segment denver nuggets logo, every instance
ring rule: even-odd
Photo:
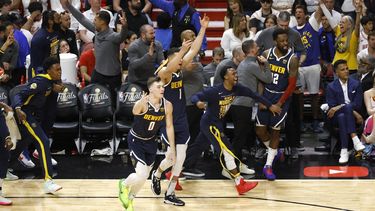
[[[30,86],[30,89],[36,89],[37,88],[37,84],[36,83],[32,83]]]

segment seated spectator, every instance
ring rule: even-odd
[[[96,59],[95,57],[94,48],[91,49],[86,51],[82,53],[79,59],[79,63],[78,64],[81,75],[81,76],[85,82],[86,85],[90,83],[91,83],[91,76],[95,66]]]
[[[61,13],[60,12],[61,17],[61,21],[60,28],[58,31],[58,35],[60,40],[62,39],[66,41],[68,43],[70,50],[70,52],[78,56],[79,56],[79,52],[78,52],[76,35],[74,31],[70,30],[71,22],[71,14],[65,11]]]
[[[155,39],[161,43],[163,47],[164,52],[166,53],[170,48],[171,43],[172,39],[172,29],[170,28],[172,19],[170,17],[167,12],[162,12],[164,13],[160,13],[157,18],[157,27],[158,27],[155,31]]]
[[[363,117],[358,113],[361,108],[363,97],[362,89],[360,83],[356,80],[349,77],[349,71],[347,61],[339,59],[334,64],[334,69],[338,78],[328,84],[326,92],[326,98],[329,108],[327,116],[339,129],[339,133],[341,144],[341,149],[339,163],[347,163],[349,159],[348,144],[348,136],[349,134],[353,142],[354,148],[357,151],[361,151],[365,148],[359,139],[356,133],[356,123],[363,124]]]
[[[203,74],[205,81],[205,85],[208,86],[212,86],[213,84],[213,79],[211,83],[211,78],[213,78],[216,70],[216,68],[220,62],[224,59],[225,54],[224,49],[220,47],[217,47],[213,49],[212,62],[207,65],[203,68]]]
[[[70,47],[67,41],[63,39],[61,40],[59,40],[59,50],[58,50],[60,54],[63,53],[70,53]]]
[[[224,18],[224,30],[229,30],[227,29],[233,28],[233,17],[238,14],[244,14],[243,11],[243,6],[240,0],[228,0],[227,13],[225,17]],[[250,17],[246,15],[245,16],[248,22],[250,18]]]
[[[362,137],[363,140],[364,138],[365,143],[369,143],[374,144],[375,142],[375,127],[374,123],[375,107],[375,87],[374,85],[371,89],[367,90],[364,94],[364,100],[367,112],[369,116],[366,121]],[[375,63],[374,58],[370,58],[373,66]],[[375,75],[375,74],[372,74],[371,77],[374,83]]]
[[[238,14],[233,17],[233,28],[226,30],[223,34],[221,41],[221,46],[225,51],[225,56],[226,54],[228,58],[231,58],[232,52],[233,49],[237,46],[241,46],[243,41],[253,39],[254,35],[253,33],[248,30],[246,17],[242,14]]]
[[[272,2],[272,0],[262,0],[260,1],[261,5],[261,8],[253,13],[250,19],[255,19],[259,20],[259,27],[263,29],[264,27],[265,29],[265,24],[266,18],[270,15],[278,16],[279,12],[279,11],[276,10],[271,8]],[[275,26],[276,24],[276,20],[274,24]]]
[[[359,41],[358,52],[362,51],[362,50],[367,48],[368,44],[368,34],[374,30],[373,20],[371,20],[369,16],[365,16],[361,18],[361,23],[362,27],[360,29],[360,34]]]
[[[275,26],[277,23],[277,19],[276,15],[271,14],[269,15],[265,18],[264,25],[264,29],[265,29]],[[258,31],[254,37],[254,40],[258,40],[256,39],[258,38],[260,34],[263,30],[259,30],[261,31]]]
[[[358,59],[358,72],[355,76],[353,73],[353,78],[357,79],[361,83],[362,91],[365,92],[373,88],[374,81],[373,78],[373,74],[375,66],[375,57],[372,57],[368,55],[365,56]],[[364,102],[362,105],[361,111],[360,113],[363,118],[367,118],[368,117],[368,113]]]
[[[368,35],[368,47],[365,49],[364,49],[357,54],[357,60],[359,60],[359,59],[368,55],[369,55],[375,58],[375,30],[374,32],[370,32]]]

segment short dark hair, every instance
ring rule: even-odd
[[[369,22],[372,21],[370,22],[374,21],[368,16],[363,16],[360,21],[361,23],[361,25],[365,25]]]
[[[375,37],[375,31],[371,31],[368,35],[368,39],[369,41],[370,37]]]
[[[43,11],[43,7],[41,3],[36,1],[32,2],[31,2],[28,7],[28,10],[31,15],[34,11],[38,11],[42,12]]]
[[[43,69],[46,71],[48,71],[49,68],[50,70],[51,66],[55,65],[53,64],[58,64],[60,63],[58,58],[55,56],[52,56],[48,57],[44,60],[43,65]]]
[[[156,77],[152,77],[148,78],[147,83],[148,90],[151,86],[153,86],[151,85],[157,82],[160,82],[161,80],[162,79],[158,76],[154,76]]]
[[[5,5],[9,5],[13,2],[10,0],[0,0],[0,8],[4,7]]]
[[[224,78],[227,73],[228,69],[232,68],[236,69],[232,66],[230,65],[226,65],[222,67],[220,71],[220,77],[223,81],[224,79]]]
[[[225,56],[225,52],[223,48],[221,47],[215,47],[212,52],[212,56],[214,57],[216,55],[222,55],[224,57]]]
[[[340,59],[336,61],[333,66],[335,71],[336,71],[339,65],[343,64],[347,64],[347,61],[342,59]]]
[[[109,12],[105,11],[101,11],[98,13],[98,17],[108,25],[110,22],[111,18]]]
[[[170,48],[167,52],[167,57],[168,57],[180,51],[180,49],[176,47],[172,47],[174,48]]]
[[[164,12],[162,13],[160,13],[157,17],[157,24],[158,28],[164,29],[168,29],[170,27],[172,19],[171,18],[168,13]]]
[[[50,20],[54,20],[54,14],[57,13],[56,11],[52,10],[46,10],[48,11],[44,11],[42,15],[42,23],[41,28],[42,28],[46,29],[48,26],[48,21]]]
[[[254,40],[247,40],[243,42],[242,45],[242,52],[243,50],[244,54],[248,54],[250,52],[250,48],[251,50],[254,46],[255,42]]]
[[[8,27],[9,25],[13,25],[13,23],[9,21],[7,21],[3,22],[0,26],[0,32],[5,32],[7,26]]]
[[[284,34],[288,35],[288,31],[284,29],[280,28],[277,27],[277,29],[276,27],[272,35],[273,36],[273,40],[275,40],[276,42],[277,37],[282,34]]]
[[[309,14],[308,13],[307,8],[305,5],[296,5],[295,10],[300,9],[302,9],[303,10],[305,15]]]

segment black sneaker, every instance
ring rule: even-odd
[[[170,194],[172,195],[165,195],[164,199],[164,203],[167,204],[171,204],[177,206],[184,206],[185,204],[185,202],[184,202],[178,198],[176,197],[174,193]]]
[[[161,193],[160,178],[157,178],[155,175],[156,170],[154,170],[151,175],[151,188],[152,192],[156,195],[160,195]]]
[[[183,175],[193,177],[204,177],[205,175],[206,174],[198,169],[185,169],[182,171]]]

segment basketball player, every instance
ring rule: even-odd
[[[133,210],[133,200],[147,179],[156,157],[157,147],[156,136],[162,126],[166,123],[166,131],[171,144],[170,146],[169,153],[166,158],[169,162],[173,164],[175,160],[175,153],[173,115],[172,117],[173,107],[171,103],[163,98],[164,90],[163,83],[159,77],[153,77],[148,80],[147,84],[149,91],[149,95],[144,95],[140,100],[136,102],[133,108],[134,120],[132,128],[128,135],[128,142],[130,153],[136,172],[131,174],[125,179],[120,180],[119,185],[119,198],[126,210]]]
[[[188,67],[192,62],[193,58],[197,55],[201,47],[205,32],[209,22],[209,18],[205,15],[200,21],[201,23],[201,28],[198,35],[192,43],[189,41],[184,41],[181,50],[175,55],[178,49],[172,48],[168,53],[168,58],[166,62],[160,66],[156,72],[165,84],[165,98],[171,102],[174,106],[173,115],[176,145],[176,162],[173,166],[171,180],[165,195],[164,203],[171,204],[178,206],[185,206],[184,202],[176,197],[174,191],[178,182],[178,178],[181,172],[183,164],[185,160],[188,143],[190,139],[189,128],[186,113],[186,102],[182,78],[183,74],[182,69],[188,69]],[[161,173],[173,165],[166,159],[164,159],[159,166],[152,174],[152,183],[151,187],[156,196],[161,194],[160,181]],[[162,135],[164,141],[171,146],[167,139]],[[167,63],[168,63],[167,68],[163,67]],[[170,152],[168,147],[167,154]],[[180,186],[179,189],[183,189]],[[190,44],[191,46],[189,51]]]
[[[293,54],[293,50],[288,45],[288,33],[285,29],[277,28],[273,33],[273,39],[275,43],[274,47],[265,51],[272,74],[272,82],[264,85],[263,96],[269,100],[274,104],[275,104],[283,109],[279,115],[275,115],[270,112],[262,105],[259,106],[259,110],[256,119],[256,133],[259,138],[268,148],[268,152],[266,164],[263,169],[263,173],[268,180],[274,180],[276,177],[272,170],[272,165],[276,155],[280,156],[281,152],[278,152],[278,148],[280,136],[280,128],[286,117],[290,101],[289,97],[295,89],[298,71],[298,58]],[[267,131],[270,127],[271,132]]]
[[[1,109],[4,109],[5,114],[12,112],[12,108],[5,104],[1,102],[0,103],[0,126],[1,124],[0,131],[0,182],[0,205],[11,205],[12,201],[2,196],[2,186],[3,180],[6,176],[8,166],[9,152],[13,145],[11,138],[9,134],[8,127],[7,129],[5,118]]]
[[[220,71],[220,76],[224,82],[221,84],[207,89],[192,96],[191,102],[201,109],[206,108],[206,112],[203,115],[200,122],[200,132],[196,139],[197,144],[194,146],[202,146],[196,148],[194,156],[200,157],[199,156],[204,148],[211,142],[217,152],[220,152],[220,162],[223,167],[231,176],[234,180],[237,190],[240,195],[244,194],[255,187],[259,183],[255,182],[245,182],[243,178],[240,174],[240,168],[241,162],[234,154],[232,145],[224,134],[224,117],[236,96],[245,96],[250,97],[265,104],[270,111],[275,114],[281,112],[281,109],[277,105],[272,105],[270,101],[256,93],[252,92],[249,88],[245,87],[240,84],[237,84],[238,78],[236,70],[233,67],[227,66]],[[207,102],[207,108],[205,103],[203,102]],[[236,165],[236,160],[238,161]]]
[[[54,57],[48,57],[44,62],[43,67],[47,74],[39,74],[30,80],[28,84],[15,96],[12,106],[15,111],[18,122],[18,126],[22,137],[22,141],[18,142],[16,149],[12,153],[13,159],[18,158],[19,154],[28,147],[29,143],[34,143],[39,155],[45,181],[44,188],[46,193],[53,193],[63,188],[62,187],[54,183],[51,176],[52,172],[52,165],[49,144],[50,142],[43,128],[42,122],[48,97],[50,96],[53,91],[54,81],[58,81],[61,80],[61,69],[59,60]]]

